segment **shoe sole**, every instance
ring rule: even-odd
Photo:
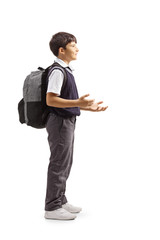
[[[71,219],[63,219],[55,218],[51,218],[44,216],[45,219],[49,220],[53,220],[64,221],[68,221],[75,220],[76,217]]]

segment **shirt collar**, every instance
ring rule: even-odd
[[[59,63],[62,67],[67,68],[68,67],[72,70],[70,71],[74,71],[73,67],[70,65],[68,65],[62,60],[57,57],[55,60],[55,62]]]

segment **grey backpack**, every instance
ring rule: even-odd
[[[46,124],[47,118],[49,113],[49,109],[46,104],[46,95],[48,82],[48,78],[51,73],[54,69],[59,69],[63,72],[64,76],[64,79],[62,87],[63,88],[65,84],[67,76],[65,70],[62,66],[55,62],[55,63],[45,69],[39,67],[37,71],[34,71],[29,74],[26,78],[24,82],[23,89],[23,97],[19,103],[18,104],[19,121],[35,128],[44,128]]]

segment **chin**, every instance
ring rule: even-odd
[[[73,57],[71,61],[77,60],[77,58],[75,56],[74,59]]]

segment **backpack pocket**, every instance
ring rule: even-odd
[[[24,109],[24,101],[22,98],[21,100],[18,104],[18,110],[19,116],[19,120],[21,123],[25,123]]]

